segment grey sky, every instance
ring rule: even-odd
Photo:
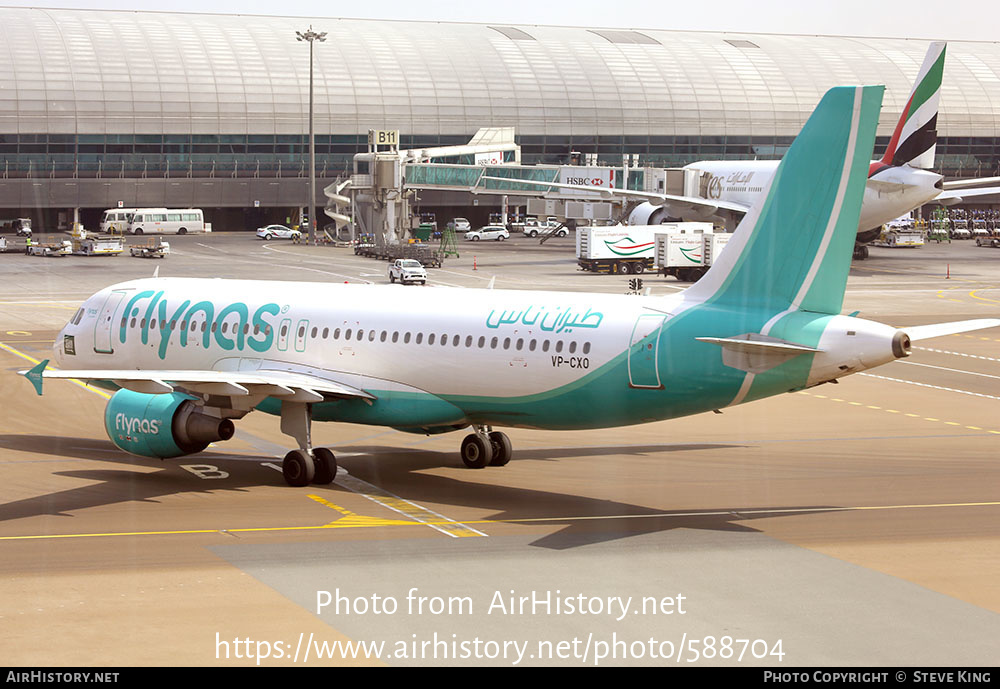
[[[693,30],[871,36],[928,39],[1000,40],[1000,4],[992,0],[952,0],[947,3],[925,0],[833,0],[824,4],[799,0],[724,0],[671,2],[662,0],[579,0],[575,2],[544,2],[525,0],[443,2],[436,0],[379,0],[373,3],[338,3],[303,0],[173,0],[169,4],[152,0],[0,0],[0,5],[92,9],[155,10],[317,17],[350,17],[385,19],[591,26]]]

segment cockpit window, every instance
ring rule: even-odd
[[[78,325],[82,319],[84,312],[84,308],[79,308],[78,310],[70,322],[74,325]]]

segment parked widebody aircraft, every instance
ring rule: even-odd
[[[999,318],[902,329],[840,314],[881,102],[882,87],[842,87],[828,91],[721,255],[701,281],[681,293],[657,297],[532,291],[436,288],[435,298],[392,285],[324,284],[213,279],[153,278],[114,284],[89,298],[56,338],[52,357],[62,368],[48,371],[44,361],[26,374],[41,395],[43,378],[75,378],[116,390],[105,409],[105,430],[118,448],[143,457],[169,458],[197,452],[234,434],[234,422],[255,409],[280,416],[280,429],[298,443],[284,458],[283,473],[288,484],[330,483],[337,473],[334,452],[311,444],[311,425],[317,421],[353,422],[429,434],[472,428],[461,444],[461,460],[471,468],[506,464],[514,454],[508,437],[498,427],[569,429],[618,427],[694,414],[811,387],[908,356],[912,340],[1000,325]]]
[[[996,183],[996,179],[972,180],[944,183],[942,176],[927,169],[933,167],[936,144],[936,126],[946,49],[945,42],[931,44],[889,143],[881,159],[871,161],[859,221],[855,258],[867,258],[867,244],[877,239],[884,224],[935,200],[945,205],[952,205],[968,197],[1000,193],[999,187],[968,189],[970,185],[986,182]],[[762,196],[780,161],[774,160],[732,161],[696,161],[684,167],[685,177],[698,186],[684,195],[594,188],[552,183],[548,186],[600,192],[609,197],[615,196],[647,200],[630,211],[628,225],[656,225],[671,220],[720,221],[731,229]],[[541,187],[545,183],[527,182]]]

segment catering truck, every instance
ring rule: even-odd
[[[576,234],[576,253],[578,264],[583,270],[600,273],[625,274],[640,274],[654,267],[655,233],[663,230],[658,226],[629,226],[618,225],[602,227],[578,227]]]
[[[678,222],[655,225],[620,225],[601,227],[581,227],[577,229],[576,244],[578,265],[584,270],[601,273],[624,274],[640,274],[657,266],[656,239],[658,235],[677,233],[692,235],[712,232],[713,224],[702,222]]]
[[[673,276],[680,281],[695,282],[705,274],[731,238],[731,234],[724,232],[714,232],[711,223],[677,223],[676,227],[656,234],[655,260],[659,271],[665,276]]]

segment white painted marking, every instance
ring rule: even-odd
[[[1000,397],[951,388],[921,383],[878,375],[867,373],[860,373],[857,375],[913,385],[921,387],[946,391],[996,400],[1000,400]]]
[[[1000,376],[993,375],[974,372],[944,367],[937,366],[915,362],[897,360],[895,363],[907,365],[923,367],[970,375],[995,379],[1000,379]]]
[[[213,465],[203,464],[198,464],[188,465],[182,464],[180,467],[202,479],[211,480],[215,480],[228,478],[230,474]]]
[[[913,347],[914,350],[928,351],[938,353],[940,353],[969,358],[989,361],[1000,362],[1000,359],[989,357],[968,354],[966,353],[922,347]]]

